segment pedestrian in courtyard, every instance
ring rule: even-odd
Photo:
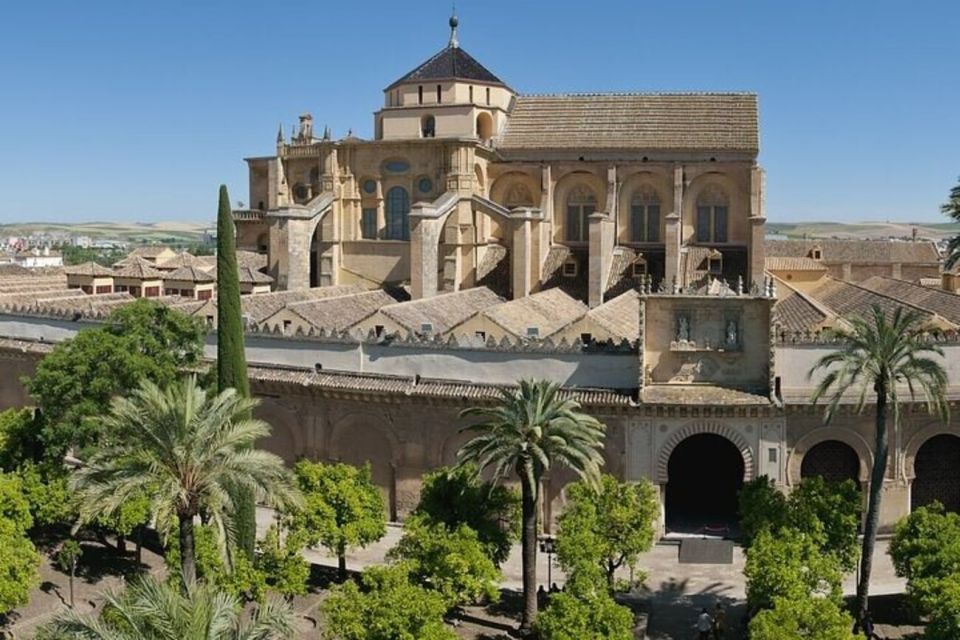
[[[874,625],[870,612],[869,611],[864,614],[861,626],[865,636],[869,640],[880,640],[875,632]]]
[[[703,608],[697,619],[696,628],[699,635],[699,640],[711,640],[711,634],[713,630],[713,620],[706,608]]]
[[[715,640],[723,640],[725,636],[727,623],[725,610],[722,603],[717,602],[713,619],[713,632]]]

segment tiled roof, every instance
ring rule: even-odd
[[[317,372],[250,366],[248,370],[251,382],[291,384],[313,389],[356,392],[431,398],[447,398],[458,401],[473,400],[494,400],[500,397],[500,386],[488,384],[471,383],[396,376],[326,371]],[[584,405],[597,406],[630,406],[634,403],[629,393],[611,389],[567,389],[560,390],[559,397],[576,399]]]
[[[29,275],[32,271],[32,270],[14,263],[0,263],[0,276],[15,275]]]
[[[360,293],[363,289],[355,285],[337,285],[326,287],[320,287],[298,290],[288,290],[245,296],[241,296],[242,313],[249,317],[251,321],[258,324],[285,306],[290,303],[321,299]]]
[[[491,84],[503,85],[504,83],[464,50],[458,47],[448,46],[414,69],[393,83],[388,88],[404,83],[434,80],[471,80]]]
[[[328,331],[342,331],[370,316],[384,306],[396,303],[395,299],[381,289],[344,296],[287,304],[286,309],[296,314],[317,330],[324,329]],[[269,324],[269,317],[265,322]]]
[[[769,271],[827,271],[827,267],[821,262],[808,257],[778,256],[767,256],[765,259],[765,269]]]
[[[164,270],[175,270],[184,267],[194,267],[205,270],[211,269],[215,263],[215,256],[196,256],[184,251],[171,258],[157,263],[156,268]]]
[[[237,249],[236,254],[238,266],[246,266],[258,271],[267,267],[268,259],[268,255],[252,251],[242,250]],[[211,256],[212,262],[211,266],[215,266],[215,258]]]
[[[477,313],[503,301],[500,297],[486,287],[477,287],[454,292],[444,293],[422,299],[388,305],[381,309],[382,313],[410,332],[420,333],[424,324],[431,324],[433,334],[442,334]]]
[[[497,147],[503,154],[532,149],[546,149],[578,151],[592,149],[669,150],[729,151],[757,154],[759,147],[757,95],[743,93],[663,94],[602,94],[523,96],[517,97],[507,125]]]
[[[643,388],[642,395],[642,403],[647,404],[696,405],[770,405],[770,400],[767,396],[729,388],[710,385],[695,385],[661,384],[659,385],[648,385]]]
[[[860,283],[860,286],[880,294],[921,308],[939,315],[954,323],[960,324],[960,295],[939,289],[925,287],[921,285],[886,277],[874,276]]]
[[[164,274],[153,266],[149,261],[137,256],[132,256],[126,260],[124,265],[114,271],[115,277],[145,280],[155,280],[162,279]]]
[[[210,273],[195,266],[183,266],[164,275],[164,280],[170,280],[191,282],[200,283],[207,283],[214,282],[215,278]]]
[[[493,306],[482,312],[490,320],[516,336],[526,337],[528,328],[534,327],[538,329],[538,336],[547,337],[564,326],[586,314],[588,306],[558,288],[551,288],[528,296]]]
[[[880,294],[855,284],[825,276],[816,287],[807,292],[809,296],[822,304],[837,315],[845,318],[854,317],[870,317],[873,306],[877,306],[883,310],[886,315],[891,316],[897,308],[905,307],[919,313],[922,322],[930,322],[934,319],[932,313],[919,310],[912,305],[906,304],[885,295]]]
[[[91,261],[77,265],[65,267],[65,274],[72,275],[94,277],[111,277],[115,275],[114,271],[97,263]]]
[[[827,316],[803,296],[795,293],[778,301],[773,308],[773,323],[778,326],[784,331],[793,332],[803,332],[816,330],[827,320]]]
[[[939,254],[935,243],[926,241],[913,242],[880,240],[836,240],[832,239],[812,240],[774,240],[766,239],[764,245],[766,258],[775,257],[812,257],[813,249],[818,248],[822,251],[822,261],[826,263],[856,263],[875,264],[908,263],[935,264],[939,262]]]
[[[493,244],[486,248],[481,261],[477,268],[477,286],[484,286],[490,289],[502,297],[510,297],[511,291],[511,283],[510,262],[507,248],[499,244]]]
[[[574,249],[561,245],[555,245],[550,248],[545,256],[542,269],[541,284],[542,289],[558,287],[570,295],[581,300],[586,300],[588,295],[588,250],[579,248]],[[577,261],[577,276],[567,276],[563,274],[563,264],[571,257]]]
[[[274,279],[270,276],[250,267],[249,265],[238,266],[238,278],[240,283],[247,284],[268,284],[273,283]]]
[[[612,335],[628,339],[632,341],[639,339],[641,329],[640,324],[640,312],[641,296],[636,290],[630,290],[590,310],[587,314],[593,321],[602,326]]]

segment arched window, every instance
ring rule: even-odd
[[[566,240],[571,241],[586,241],[589,235],[588,220],[589,216],[595,212],[597,206],[596,199],[592,192],[585,186],[579,186],[571,191],[567,199],[566,210]]]
[[[402,187],[396,186],[388,189],[386,200],[386,238],[393,240],[409,240],[409,221],[410,201],[408,192]]]
[[[421,136],[424,138],[431,138],[435,137],[436,130],[435,127],[435,118],[431,115],[424,115],[421,120]]]
[[[654,243],[660,241],[660,199],[656,192],[649,186],[645,186],[636,192],[631,199],[630,208],[630,238],[632,242],[643,242]]]
[[[728,239],[728,200],[724,191],[715,185],[711,185],[704,190],[697,199],[696,216],[696,241],[704,243],[726,243]]]
[[[483,141],[488,140],[493,137],[493,122],[489,113],[479,113],[476,119],[476,136]]]

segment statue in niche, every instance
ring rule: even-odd
[[[736,347],[738,344],[738,328],[736,320],[730,320],[727,324],[725,341],[727,347]]]
[[[680,316],[678,319],[677,341],[683,343],[688,342],[690,338],[689,325],[688,319],[684,316]]]

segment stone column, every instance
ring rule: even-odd
[[[614,222],[607,213],[598,212],[589,216],[588,303],[591,308],[598,306],[603,303],[603,297],[612,264],[614,244]]]
[[[669,292],[674,282],[683,285],[679,269],[680,253],[680,247],[682,243],[682,214],[684,183],[684,172],[683,165],[677,164],[674,168],[674,187],[673,210],[665,216],[665,254],[664,287]]]
[[[751,285],[762,286],[764,277],[765,261],[764,241],[765,233],[765,172],[758,166],[754,166],[751,171],[750,180],[750,210],[749,215],[750,233],[749,258],[750,272],[748,276]]]
[[[534,235],[536,221],[540,216],[540,212],[532,208],[518,208],[511,213],[512,243],[510,259],[511,271],[511,286],[513,299],[525,297],[532,292],[536,281],[535,274],[539,274],[539,265]]]
[[[411,232],[409,245],[410,257],[411,296],[414,300],[434,296],[438,291],[439,253],[439,235],[442,230],[443,220],[437,218],[435,208],[432,204],[423,202],[412,205],[410,213]]]

